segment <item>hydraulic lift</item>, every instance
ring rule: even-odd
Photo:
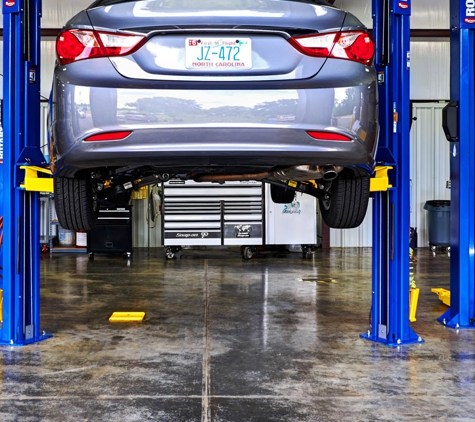
[[[20,346],[46,339],[50,337],[40,330],[39,292],[40,288],[39,261],[39,193],[19,188],[23,181],[24,171],[19,167],[33,165],[44,167],[46,162],[39,148],[40,142],[40,84],[39,77],[40,55],[40,28],[41,0],[11,0],[3,2],[4,27],[3,129],[4,137],[0,181],[3,197],[0,203],[0,214],[3,218],[3,241],[0,247],[0,264],[2,268],[0,287],[2,295],[0,339],[0,344]]]
[[[3,228],[0,256],[2,270],[0,281],[0,301],[3,296],[0,317],[0,344],[24,345],[49,338],[39,327],[39,194],[25,189],[24,174],[20,167],[29,166],[45,167],[46,163],[39,149],[39,98],[40,30],[41,0],[10,0],[3,3],[4,25],[4,147],[0,175],[0,184],[3,199],[0,203],[0,224]],[[410,35],[409,23],[411,10],[410,0],[373,0],[374,33],[377,46],[376,64],[379,72],[381,137],[377,157],[378,163],[393,167],[389,191],[374,192],[373,231],[373,290],[371,317],[371,328],[362,338],[392,346],[415,343],[424,341],[409,327],[409,156],[410,103],[409,99]],[[467,125],[467,131],[460,132],[458,141],[453,143],[452,192],[451,284],[453,305],[443,317],[447,326],[470,327],[474,312],[474,188],[474,99],[473,24],[473,0],[451,0],[453,57],[452,94],[458,105],[459,120]],[[459,176],[460,170],[464,171],[463,181]]]
[[[373,0],[373,34],[376,44],[376,53],[375,64],[378,72],[380,119],[381,132],[376,160],[380,163],[394,168],[389,172],[391,188],[386,191],[373,192],[373,265],[372,288],[371,329],[360,337],[390,346],[424,342],[410,327],[410,280],[409,276],[410,182],[410,29],[411,1]]]
[[[450,307],[438,320],[443,324],[452,328],[475,328],[475,205],[474,201],[475,191],[475,2],[471,0],[451,0],[451,101],[444,111],[444,130],[450,143],[451,175],[451,214],[450,231],[451,235],[450,278]]]

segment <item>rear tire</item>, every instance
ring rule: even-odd
[[[54,177],[54,197],[56,213],[58,217],[59,224],[65,229],[72,230],[89,230],[93,228],[98,214],[94,210],[94,202],[92,192],[92,183],[90,179],[80,179],[60,177]]]
[[[330,189],[331,197],[328,201],[320,200],[320,208],[323,220],[328,227],[341,229],[346,228],[356,228],[362,223],[365,217],[369,200],[370,192],[370,177],[364,170],[356,168],[353,174],[343,174],[333,181]]]
[[[295,191],[289,188],[284,187],[272,184],[271,183],[270,188],[271,198],[274,203],[279,204],[288,204],[292,202],[295,196]]]

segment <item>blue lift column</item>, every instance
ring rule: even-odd
[[[379,116],[381,128],[377,157],[378,164],[394,167],[389,173],[391,188],[385,192],[374,192],[373,201],[373,269],[371,320],[371,329],[360,337],[368,340],[392,346],[424,342],[410,327],[409,312],[409,282],[410,174],[410,24],[411,4],[409,0],[373,0],[373,33],[376,44],[376,67],[378,71],[379,97]]]
[[[450,307],[438,320],[443,324],[452,328],[475,328],[475,199],[475,52],[475,2],[471,0],[451,0],[451,102],[445,110],[449,113],[443,117],[449,127],[445,131],[450,143],[451,171],[451,236]]]
[[[40,26],[41,0],[8,0],[3,2],[4,27],[4,40],[3,129],[4,133],[3,152],[3,162],[0,166],[0,185],[3,195],[0,212],[3,219],[3,240],[0,251],[2,271],[0,281],[0,287],[3,298],[1,313],[0,344],[19,346],[42,340],[49,337],[40,331],[39,290],[40,286],[39,261],[40,246],[39,241],[39,198],[37,192],[29,192],[19,189],[23,179],[23,172],[18,167],[22,165],[33,165],[44,166],[46,163],[39,147],[40,131],[40,89],[39,76],[40,54]]]

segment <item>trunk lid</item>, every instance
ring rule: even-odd
[[[123,76],[136,79],[176,79],[181,80],[238,79],[303,79],[312,77],[321,69],[326,59],[307,56],[296,50],[288,41],[290,36],[340,31],[347,13],[332,7],[308,2],[272,0],[152,0],[148,1],[131,1],[89,9],[87,13],[95,29],[106,31],[122,31],[144,34],[150,39],[133,55],[111,58],[112,63]]]

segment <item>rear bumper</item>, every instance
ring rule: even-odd
[[[55,171],[61,175],[66,171],[70,174],[77,170],[100,167],[154,165],[173,173],[174,169],[203,168],[213,166],[256,167],[267,169],[275,166],[308,165],[372,165],[378,135],[377,112],[377,89],[373,74],[365,71],[367,84],[355,86],[344,86],[343,81],[321,81],[311,80],[263,83],[258,87],[244,86],[248,89],[238,89],[242,84],[222,85],[206,88],[197,83],[192,88],[187,84],[180,89],[176,82],[170,90],[165,83],[153,84],[146,88],[134,82],[114,81],[119,88],[82,86],[75,77],[65,80],[65,72],[57,71],[53,90],[52,131],[54,149]],[[133,133],[123,141],[100,142],[83,142],[86,137],[96,133],[129,129]],[[323,130],[342,132],[354,140],[349,142],[321,141],[313,139],[305,132]]]
[[[154,165],[168,172],[178,169],[195,169],[219,166],[268,169],[274,166],[288,166],[304,164],[315,165],[340,165],[344,166],[360,164],[373,165],[372,155],[364,143],[357,139],[350,141],[325,141],[312,139],[304,130],[279,128],[169,128],[135,130],[126,140],[106,142],[77,142],[62,161],[63,167],[81,169],[101,167],[134,166]]]

